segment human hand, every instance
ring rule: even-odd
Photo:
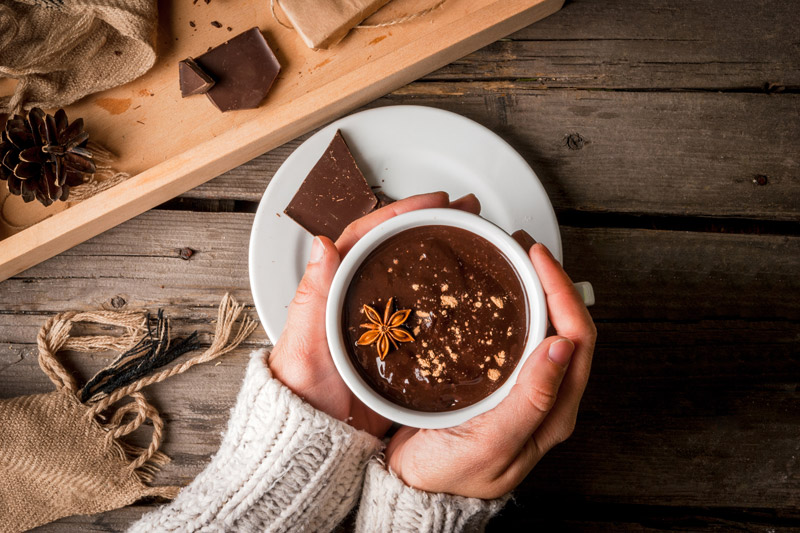
[[[545,339],[527,359],[509,395],[495,408],[453,428],[432,430],[403,427],[394,435],[385,452],[388,465],[407,485],[429,492],[439,492],[486,499],[500,497],[517,486],[547,451],[570,436],[575,425],[579,404],[588,380],[596,337],[596,329],[585,305],[567,275],[545,246],[537,244],[528,251],[546,294],[549,318],[558,335]]]
[[[274,376],[312,406],[338,419],[347,421],[357,428],[381,437],[392,423],[371,410],[354,396],[339,375],[329,351],[325,326],[325,314],[328,294],[333,278],[342,258],[363,235],[382,222],[403,213],[420,209],[449,207],[476,213],[480,211],[480,205],[473,194],[451,202],[446,193],[440,192],[414,196],[395,202],[357,220],[346,228],[335,244],[325,236],[315,238],[304,276],[289,307],[287,322],[281,335],[268,359],[268,364]]]

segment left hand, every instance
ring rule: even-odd
[[[476,213],[480,211],[480,205],[473,194],[451,202],[447,194],[440,192],[409,197],[386,206],[354,222],[347,227],[335,244],[325,236],[315,238],[304,276],[289,307],[287,323],[268,360],[268,365],[275,377],[315,408],[379,437],[387,431],[391,422],[370,410],[354,396],[339,375],[328,348],[325,324],[327,297],[333,278],[342,258],[363,235],[380,223],[402,213],[420,209],[450,207]]]

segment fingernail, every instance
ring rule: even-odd
[[[320,238],[315,236],[312,246],[309,259],[309,264],[318,263],[323,257],[325,252],[325,248]]]
[[[548,353],[548,358],[554,363],[560,366],[565,367],[569,365],[574,349],[574,344],[568,339],[562,338],[552,343],[549,348]]]
[[[534,245],[536,247],[540,247],[540,248],[545,254],[551,258],[553,258],[553,256],[548,247],[546,246],[542,243],[539,242]]]

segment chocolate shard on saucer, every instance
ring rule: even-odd
[[[376,196],[378,200],[378,203],[375,209],[379,209],[397,201],[393,198],[384,193],[380,190],[373,189],[373,191]]]
[[[520,229],[512,233],[512,237],[519,243],[526,252],[529,252],[531,247],[538,242],[532,236],[524,230]]]
[[[313,235],[323,235],[333,240],[337,239],[348,224],[372,211],[375,207],[378,201],[356,163],[340,131],[337,131],[332,141],[304,181],[284,212]]]
[[[195,59],[196,64],[216,82],[205,94],[217,108],[224,112],[234,110],[256,108],[266,96],[281,69],[280,64],[264,37],[256,26],[221,44]]]
[[[206,93],[215,83],[213,79],[197,65],[193,58],[189,57],[179,62],[179,79],[181,94],[183,98],[194,95]]]

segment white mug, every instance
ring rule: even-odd
[[[333,279],[328,298],[326,313],[326,329],[329,347],[336,367],[347,386],[368,407],[377,413],[400,424],[420,428],[436,429],[456,426],[495,407],[507,396],[527,358],[545,337],[548,323],[545,296],[539,279],[526,251],[505,231],[480,216],[454,209],[442,208],[417,210],[396,216],[378,225],[361,238],[352,248],[342,261]],[[489,395],[476,403],[456,410],[443,412],[422,412],[403,407],[385,398],[364,381],[349,355],[342,327],[342,316],[345,297],[352,278],[366,257],[388,238],[411,228],[429,225],[446,225],[464,229],[482,237],[497,247],[510,262],[518,274],[527,297],[529,322],[526,345],[514,371],[500,387]],[[590,284],[583,282],[579,289],[588,305],[594,302]]]

